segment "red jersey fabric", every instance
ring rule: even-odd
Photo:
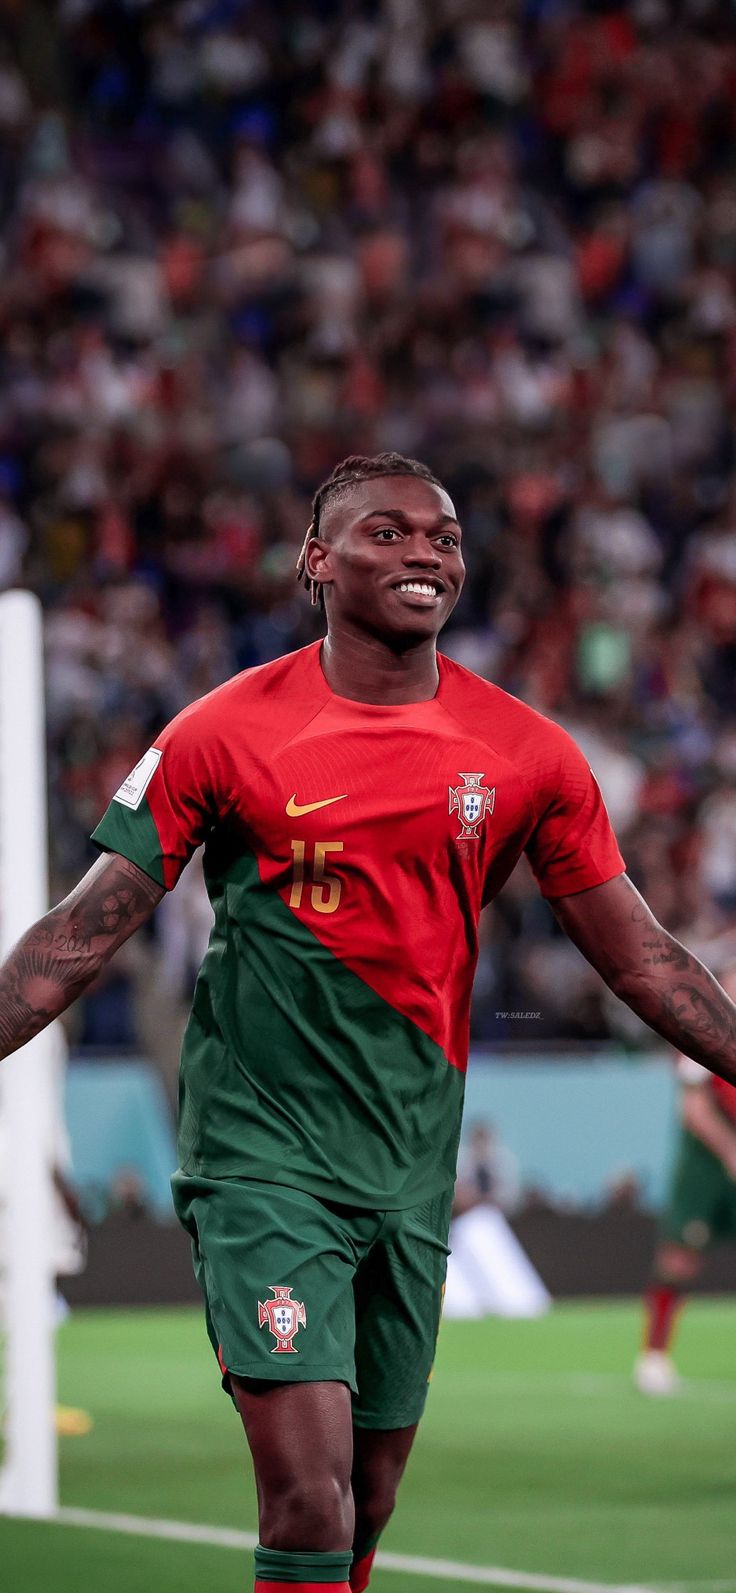
[[[710,1087],[714,1097],[720,1108],[731,1121],[736,1125],[736,1086],[730,1084],[716,1075],[709,1074]]]
[[[311,889],[304,890],[297,911],[325,946],[374,990],[435,1040],[454,1067],[466,1068],[470,1001],[478,948],[477,924],[481,908],[496,896],[525,850],[544,896],[557,897],[587,889],[620,874],[625,868],[595,777],[568,732],[508,694],[440,654],[438,693],[429,701],[386,707],[345,699],[330,691],[320,665],[321,642],[293,654],[238,676],[181,713],[155,742],[162,755],[146,794],[160,843],[163,884],[171,889],[193,850],[218,826],[239,829],[256,852],[261,878],[291,904],[295,840],[304,842],[307,857],[317,843],[328,846],[325,871],[340,883],[340,910],[327,913]],[[477,825],[465,825],[451,792],[464,790],[469,775],[491,796]],[[286,805],[292,797],[311,812],[289,819]]]
[[[94,836],[100,845],[125,855],[170,889],[196,846],[204,842],[204,875],[216,915],[210,945],[198,979],[182,1055],[179,1153],[184,1172],[265,1179],[341,1200],[384,1209],[408,1207],[451,1187],[454,1178],[481,907],[495,897],[525,850],[544,895],[555,897],[588,889],[621,873],[624,867],[595,779],[579,749],[563,729],[448,659],[440,656],[438,693],[429,701],[388,707],[351,701],[333,693],[324,678],[319,643],[237,677],[187,709],[164,730],[112,801]]]

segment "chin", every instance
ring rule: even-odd
[[[443,603],[441,610],[416,608],[377,603],[369,607],[365,604],[365,593],[362,603],[358,600],[345,606],[341,617],[350,624],[367,633],[371,634],[391,647],[414,645],[435,640],[448,618],[454,603],[449,606]],[[339,619],[336,612],[332,620]]]
[[[441,619],[435,614],[418,611],[403,616],[399,619],[396,615],[386,616],[381,628],[381,634],[393,644],[404,642],[408,644],[436,639],[444,623],[444,618]]]

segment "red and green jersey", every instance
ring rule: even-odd
[[[245,672],[186,709],[164,730],[112,801],[93,837],[102,847],[122,854],[170,889],[197,845],[204,843],[204,871],[216,920],[196,988],[182,1056],[179,1146],[183,1172],[267,1180],[356,1205],[395,1210],[415,1204],[449,1187],[455,1174],[480,909],[497,894],[525,850],[544,895],[555,897],[584,890],[618,875],[624,867],[599,790],[585,759],[566,732],[503,691],[441,656],[438,693],[429,701],[385,708],[334,695],[324,679],[319,644]]]

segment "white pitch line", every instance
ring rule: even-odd
[[[255,1549],[258,1542],[257,1534],[243,1530],[218,1527],[213,1525],[174,1521],[103,1512],[68,1506],[60,1507],[53,1519],[60,1524],[102,1530],[135,1536],[239,1550]]]
[[[402,1574],[422,1576],[439,1580],[522,1590],[526,1593],[655,1593],[654,1586],[602,1583],[514,1570],[509,1568],[477,1566],[461,1562],[402,1555],[380,1551],[376,1559],[377,1568]],[[257,1535],[251,1532],[214,1526],[94,1511],[75,1507],[62,1507],[53,1519],[60,1524],[116,1532],[131,1535],[238,1550],[254,1549],[257,1543]],[[736,1593],[736,1583],[697,1583],[697,1593]],[[668,1586],[666,1593],[690,1593],[689,1583]]]

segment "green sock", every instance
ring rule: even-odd
[[[352,1550],[325,1553],[309,1552],[290,1552],[264,1548],[259,1545],[255,1551],[255,1564],[256,1580],[265,1582],[301,1584],[347,1584],[352,1560]]]

